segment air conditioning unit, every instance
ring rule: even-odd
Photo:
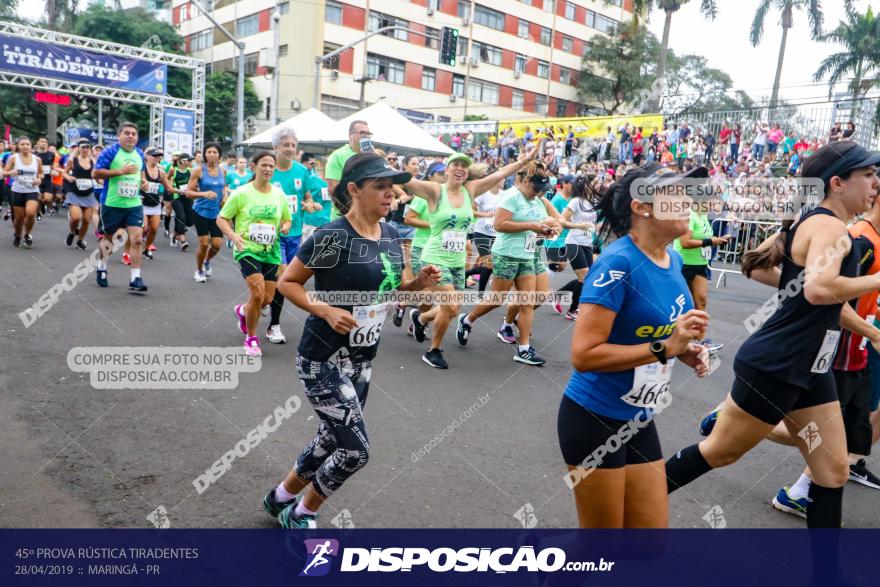
[[[434,10],[433,8],[428,8],[427,11],[427,15],[430,16],[434,16],[435,11]]]
[[[465,55],[460,55],[459,58],[459,63],[462,64],[467,64],[468,60],[468,57]]]
[[[297,111],[301,110],[302,105],[300,100],[299,99],[295,99],[290,102],[290,109],[293,111]]]
[[[470,18],[467,16],[466,16],[462,18],[462,25],[464,26],[468,26],[470,23]]]
[[[277,65],[277,49],[273,48],[262,48],[259,52],[258,62],[262,65],[270,69],[274,69]]]
[[[479,62],[480,62],[479,58],[475,57],[471,57],[470,60],[471,66],[475,68],[479,66]]]
[[[454,94],[450,94],[449,97],[449,101],[454,103],[455,102],[457,101],[457,96]]]
[[[519,69],[514,69],[513,73],[514,79],[518,79],[521,77],[522,73]]]

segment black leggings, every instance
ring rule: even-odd
[[[186,235],[187,227],[192,226],[194,221],[192,206],[192,201],[188,198],[184,197],[180,197],[172,201],[172,208],[174,212],[174,220],[175,224],[174,231],[176,235],[182,236]]]

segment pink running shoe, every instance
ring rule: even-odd
[[[243,303],[238,305],[234,306],[234,313],[238,321],[238,325],[241,333],[247,335],[247,328],[246,321],[245,317],[243,313]]]
[[[246,352],[249,356],[261,356],[262,354],[260,343],[258,337],[254,336],[249,336],[245,338],[243,345]]]

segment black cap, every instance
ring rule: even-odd
[[[346,163],[343,173],[343,182],[357,182],[364,179],[368,179],[391,178],[394,184],[403,184],[408,182],[413,178],[410,173],[397,170],[390,166],[382,156],[374,153],[362,153],[351,157]]]
[[[534,175],[529,178],[531,184],[538,193],[543,193],[549,191],[552,187],[549,177],[538,175]]]
[[[880,165],[880,152],[873,152],[855,143],[849,143],[854,145],[847,150],[835,161],[826,167],[821,173],[819,178],[823,180],[826,184],[835,176],[839,176],[853,170],[877,166]],[[839,147],[841,143],[832,143],[826,148],[831,149],[837,146]]]

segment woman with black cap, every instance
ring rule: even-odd
[[[653,416],[670,404],[669,382],[676,359],[693,368],[700,377],[707,375],[706,353],[697,343],[708,324],[708,314],[696,310],[681,271],[682,259],[669,245],[687,229],[688,217],[660,218],[648,190],[640,191],[640,185],[660,186],[673,184],[682,178],[657,163],[651,163],[629,172],[597,202],[604,239],[613,231],[618,237],[596,260],[585,279],[580,299],[581,309],[573,336],[571,357],[574,368],[559,409],[557,426],[560,446],[568,471],[566,482],[573,489],[581,528],[660,528],[669,525],[662,452]],[[705,174],[705,168],[697,168],[690,176]]]
[[[346,163],[333,195],[334,205],[345,215],[319,228],[303,244],[279,281],[279,290],[296,305],[309,313],[299,345],[296,362],[298,374],[320,421],[317,435],[302,452],[285,480],[264,497],[264,509],[286,528],[316,528],[316,511],[330,495],[367,463],[370,449],[363,414],[371,377],[372,366],[389,306],[388,295],[395,290],[416,291],[428,288],[441,278],[439,270],[431,265],[423,266],[415,278],[405,283],[401,282],[403,258],[396,229],[381,220],[388,215],[395,195],[392,186],[407,183],[412,175],[388,167],[383,157],[371,152],[355,154]],[[348,291],[353,299],[321,301],[322,295],[344,296]],[[304,285],[314,276],[314,294],[307,293]],[[363,299],[367,292],[372,299]]]
[[[777,310],[741,345],[734,362],[735,381],[708,439],[681,450],[666,463],[667,486],[670,493],[715,468],[732,464],[765,438],[783,420],[813,474],[806,511],[809,528],[840,528],[843,486],[849,477],[846,437],[834,379],[830,369],[840,334],[841,310],[845,302],[880,288],[880,274],[857,277],[859,255],[854,253],[846,222],[869,209],[880,188],[875,166],[880,164],[880,153],[872,153],[854,143],[838,142],[819,149],[802,167],[802,177],[822,180],[825,194],[819,206],[802,216],[798,222],[784,221],[782,232],[743,257],[743,274],[779,288]]]

